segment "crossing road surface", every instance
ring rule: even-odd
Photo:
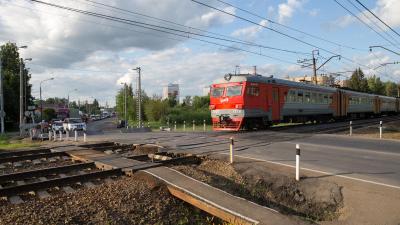
[[[140,133],[120,134],[116,128],[110,128],[110,118],[109,120],[97,121],[89,125],[89,131],[91,126],[95,128],[91,139],[107,140],[128,143],[156,143],[167,146],[182,152],[217,154],[227,154],[229,147],[229,137],[234,136],[235,140],[235,150],[237,156],[268,161],[274,163],[293,166],[295,162],[295,145],[300,143],[301,151],[301,167],[355,179],[361,182],[369,182],[400,189],[400,141],[358,138],[336,135],[293,134],[286,132],[268,131],[249,133],[228,133],[208,132],[186,133],[164,132]],[[106,132],[100,132],[104,125]]]

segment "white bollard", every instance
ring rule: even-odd
[[[59,131],[59,141],[62,141],[62,132]]]
[[[74,130],[75,139],[74,140],[76,143],[78,140],[78,131],[76,130]]]
[[[66,141],[69,141],[70,140],[70,136],[69,132],[66,132]],[[62,132],[61,130],[60,132]]]
[[[350,121],[350,126],[349,124],[350,131],[349,132],[349,136],[352,136],[352,121]]]
[[[193,131],[195,131],[195,120],[193,120]]]
[[[87,139],[87,135],[85,130],[83,136],[84,134],[84,142],[88,141],[87,140],[86,137]]]
[[[233,164],[234,160],[234,140],[232,136],[230,139],[230,163]]]
[[[205,133],[206,129],[206,122],[207,121],[203,120],[203,130]]]
[[[176,121],[174,123],[174,130],[175,132],[177,128]]]
[[[53,139],[56,143],[57,139],[56,132],[54,130],[53,134],[54,132]]]
[[[48,133],[49,141],[53,140],[52,139],[52,132],[53,131],[49,130],[49,135]]]
[[[382,125],[382,121],[380,121],[379,131],[380,133],[380,139],[382,139],[383,128]]]
[[[300,181],[300,148],[299,144],[296,144],[296,180],[299,181]]]
[[[183,127],[183,131],[186,131],[186,121],[184,121]]]

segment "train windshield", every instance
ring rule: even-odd
[[[236,96],[240,96],[242,92],[242,85],[237,85],[239,86],[230,86],[226,88],[226,95],[227,97]]]
[[[211,91],[212,98],[213,97],[221,97],[223,95],[224,89],[223,87],[218,88],[214,87],[213,87]]]

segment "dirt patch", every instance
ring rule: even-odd
[[[60,194],[44,200],[31,201],[18,205],[13,205],[2,202],[0,206],[0,224],[221,224],[221,221],[177,199],[170,195],[164,186],[150,186],[136,177],[123,177],[111,183],[100,185],[90,189],[81,189],[72,194]]]
[[[145,154],[154,154],[160,151],[160,147],[155,145],[134,145],[132,150],[133,150],[134,153],[138,155]]]
[[[268,207],[276,209],[282,213],[299,216],[316,221],[336,219],[339,215],[339,211],[343,204],[343,199],[341,189],[337,184],[331,182],[310,178],[304,178],[299,182],[285,175],[267,171],[263,168],[256,165],[240,166],[233,166],[223,161],[211,159],[204,159],[199,165],[181,166],[174,166],[173,168],[179,170],[187,175],[238,196]]]

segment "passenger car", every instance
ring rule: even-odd
[[[81,130],[86,131],[86,123],[81,120],[83,119],[79,118],[66,118],[63,123],[63,129],[66,131],[76,131],[74,130],[83,131]]]

